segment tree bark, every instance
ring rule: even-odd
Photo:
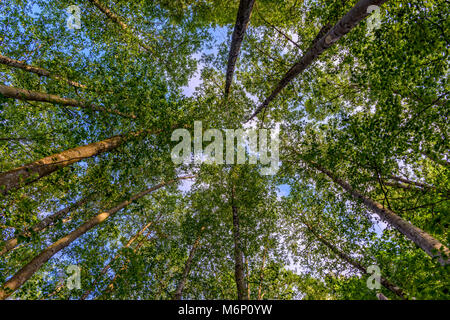
[[[238,300],[247,300],[246,290],[246,286],[244,274],[244,270],[243,253],[241,247],[240,231],[238,209],[235,203],[235,189],[233,185],[232,190],[232,196],[231,200],[233,217],[233,229],[234,247],[235,269],[235,278],[237,289]]]
[[[426,151],[421,153],[431,160],[436,163],[444,167],[450,168],[450,162],[438,157],[435,153],[428,151]]]
[[[380,300],[389,300],[388,298],[381,293],[377,293],[376,295],[379,301]]]
[[[298,43],[297,43],[294,41],[286,34],[268,21],[258,12],[257,11],[259,18],[261,18],[265,24],[267,24],[281,35],[288,41],[293,44],[293,45],[299,49],[301,49],[301,48]]]
[[[130,204],[146,195],[167,185],[183,179],[190,179],[195,176],[183,176],[157,185],[139,193],[133,196],[128,200],[122,202],[115,207],[92,218],[75,230],[60,239],[45,249],[21,269],[0,288],[0,300],[4,300],[17,290],[19,288],[32,276],[39,270],[41,266],[54,256],[57,253],[90,230],[103,222],[108,218],[129,205]]]
[[[225,92],[225,96],[228,96],[232,82],[236,63],[237,59],[239,55],[242,42],[248,25],[255,0],[240,0],[238,12],[236,21],[234,29],[228,58],[228,62],[226,76]]]
[[[125,23],[123,22],[121,18],[98,0],[89,0],[90,2],[102,12],[112,21],[117,25],[124,31],[135,39],[142,48],[148,51],[154,51],[151,47],[146,44],[133,33],[136,32]]]
[[[101,270],[99,275],[95,280],[92,285],[91,289],[86,290],[81,297],[80,300],[85,300],[89,295],[95,287],[101,277],[108,272],[111,267],[112,263],[120,257],[120,252],[118,252],[108,264]],[[133,236],[131,237],[124,247],[125,248],[127,248],[131,246],[137,238],[141,236],[153,223],[153,221],[152,221],[148,223],[140,230]],[[159,218],[155,219],[158,220]]]
[[[406,190],[419,191],[424,192],[432,190],[434,192],[446,196],[450,194],[450,191],[447,191],[443,189],[438,188],[434,186],[425,184],[418,182],[395,176],[391,176],[390,179],[394,180],[396,182],[387,181],[383,181],[384,185],[402,189]]]
[[[357,269],[363,274],[367,274],[367,269],[359,263],[345,253],[329,242],[316,232],[316,230],[310,226],[307,222],[302,219],[302,222],[314,236],[316,239],[322,243],[343,260]],[[380,284],[384,286],[384,287],[392,292],[402,299],[407,299],[406,294],[397,286],[393,284],[388,280],[383,277],[380,277]]]
[[[193,258],[196,251],[199,245],[201,237],[201,233],[197,238],[192,247],[190,251],[189,256],[186,262],[185,263],[185,267],[182,276],[179,283],[178,284],[174,295],[173,300],[181,300],[183,290],[187,281],[187,278],[189,274]],[[205,228],[206,227],[202,227],[200,232],[202,232]]]
[[[269,103],[273,101],[284,88],[296,77],[312,64],[314,60],[322,54],[325,50],[329,48],[342,37],[349,32],[360,22],[370,14],[367,11],[368,7],[372,5],[381,5],[388,0],[360,0],[341,20],[324,35],[320,38],[320,34],[299,61],[295,63],[279,82],[272,92],[247,120],[248,122],[256,116],[264,109],[268,107]]]
[[[442,265],[446,265],[450,263],[450,250],[436,239],[424,231],[401,218],[391,210],[385,207],[379,203],[364,195],[357,190],[352,188],[350,184],[336,176],[328,170],[319,165],[307,162],[313,167],[326,175],[345,190],[351,194],[353,198],[360,200],[371,210],[390,225],[395,228],[409,239],[411,240],[431,257],[438,257],[439,261]]]
[[[157,134],[162,132],[162,129],[154,130],[147,129],[129,133],[126,135],[119,135],[97,142],[63,151],[63,152],[51,155],[21,167],[16,168],[0,174],[0,193],[7,195],[9,191],[17,189],[36,181],[60,169],[77,162],[115,149],[132,137],[138,137],[143,134]],[[172,128],[177,128],[175,124]]]
[[[122,266],[119,271],[120,272],[116,272],[116,273],[111,281],[104,291],[104,293],[100,296],[94,299],[98,300],[101,296],[108,294],[110,294],[114,289],[114,284],[122,272],[128,268],[128,264],[131,260],[127,260]],[[135,248],[133,249],[133,253],[135,253],[144,245],[145,241],[145,240],[139,242]],[[149,241],[153,241],[156,237],[150,238],[151,233],[150,232],[145,236],[147,237]]]
[[[402,183],[387,181],[382,181],[382,183],[383,185],[391,187],[396,188],[407,190],[410,190],[423,191],[423,189],[417,188],[410,185],[407,185]]]
[[[250,300],[251,298],[251,293],[250,278],[249,265],[248,258],[246,255],[245,260],[245,270],[246,274],[247,292],[247,299]]]
[[[31,228],[31,232],[37,233],[41,231],[54,224],[58,220],[62,219],[64,217],[70,212],[83,205],[88,201],[88,197],[86,197],[69,206],[65,207],[64,209],[60,210],[53,214],[48,216],[39,222]],[[3,247],[0,251],[0,256],[4,255],[14,249],[19,243],[18,238],[21,236],[25,236],[30,233],[26,231],[20,233],[19,236],[9,239],[4,243]]]
[[[125,136],[119,135],[97,142],[92,143],[87,145],[81,146],[48,156],[36,161],[0,174],[0,190],[3,195],[7,195],[9,191],[21,188],[23,186],[36,181],[60,169],[77,162],[115,149],[119,146],[126,140]],[[140,133],[132,133],[132,135],[137,135]]]
[[[267,253],[268,249],[267,245],[264,250],[263,258],[262,263],[260,274],[260,281],[258,291],[258,300],[261,300],[262,298],[262,294],[261,296],[262,290],[262,285],[264,277],[264,270],[266,258]]]
[[[66,106],[78,107],[89,110],[103,112],[118,115],[127,118],[136,119],[136,116],[131,114],[126,114],[119,111],[110,109],[76,100],[74,99],[61,97],[56,95],[28,90],[4,85],[0,83],[0,94],[6,97],[20,100],[25,101],[32,101],[45,102],[53,104],[58,104]]]
[[[67,83],[72,86],[85,89],[87,88],[86,86],[77,82],[68,79],[59,75],[51,73],[51,72],[45,69],[29,65],[21,61],[16,60],[2,55],[0,55],[0,63],[6,65],[24,70],[25,71],[37,74],[37,75],[51,78],[63,81]]]
[[[413,181],[400,177],[395,176],[391,175],[390,178],[395,181],[404,183],[408,185],[413,185],[419,187],[423,189],[435,189],[435,187],[433,186],[426,185],[422,183]]]
[[[128,28],[127,24],[126,24],[113,12],[99,1],[97,0],[88,0],[101,11],[111,20],[119,26],[124,30],[127,30]]]

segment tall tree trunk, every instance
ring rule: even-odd
[[[142,41],[138,36],[135,35],[136,31],[134,30],[130,27],[116,14],[106,6],[99,1],[97,0],[89,0],[92,4],[105,14],[108,18],[121,28],[126,33],[132,37],[142,48],[148,51],[153,51],[153,49]]]
[[[244,274],[244,270],[243,253],[241,247],[240,231],[238,209],[235,203],[235,188],[233,185],[232,190],[231,201],[233,217],[233,229],[234,247],[235,269],[235,278],[237,289],[238,300],[247,300],[246,290],[246,286]]]
[[[125,136],[119,135],[97,142],[92,143],[87,145],[81,146],[48,156],[36,161],[0,174],[0,190],[4,196],[5,195],[12,190],[18,189],[28,184],[36,181],[60,169],[77,162],[115,149],[119,146],[126,140]],[[137,135],[141,133],[133,133],[130,135]]]
[[[260,273],[260,279],[258,291],[258,300],[261,300],[262,298],[262,294],[261,296],[262,291],[262,287],[264,276],[264,270],[266,258],[267,253],[268,249],[267,244],[264,250],[263,258]]]
[[[422,189],[411,186],[412,185],[407,185],[402,183],[387,181],[382,181],[382,184],[386,186],[390,186],[390,187],[402,189],[407,190],[423,191]]]
[[[389,300],[388,298],[381,293],[377,293],[376,295],[379,301],[380,300]]]
[[[247,299],[250,300],[251,298],[251,293],[250,278],[249,265],[248,258],[246,255],[245,260],[245,268],[247,284]]]
[[[63,288],[65,284],[64,281],[60,281],[60,282],[57,286],[54,291],[43,297],[39,300],[48,300],[53,296],[59,293]]]
[[[173,300],[181,300],[183,290],[187,281],[187,278],[189,274],[193,258],[196,251],[199,245],[201,237],[201,233],[197,238],[193,245],[191,249],[187,260],[185,263],[185,267],[181,278],[176,288]],[[205,228],[206,227],[202,227],[200,232],[202,232]]]
[[[0,55],[0,63],[2,64],[21,69],[25,71],[34,73],[40,76],[43,76],[63,81],[67,83],[72,86],[85,89],[87,88],[86,86],[77,82],[68,79],[59,75],[51,73],[51,72],[45,69],[29,65],[21,61],[16,60],[2,55]]]
[[[89,295],[95,287],[95,286],[103,275],[104,275],[108,272],[111,267],[112,263],[120,257],[120,252],[118,252],[113,258],[100,272],[100,273],[93,283],[91,289],[86,290],[81,297],[80,300],[85,300]],[[153,221],[152,221],[148,223],[141,229],[135,235],[131,237],[124,247],[125,248],[127,248],[131,246],[137,238],[141,236],[153,223]],[[159,216],[156,220],[156,222],[159,218]]]
[[[408,180],[408,179],[392,175],[390,178],[395,181],[404,183],[409,185],[413,185],[424,189],[435,189],[435,187],[434,186],[430,186],[419,182]]]
[[[136,116],[131,114],[127,114],[119,111],[101,107],[93,104],[89,104],[84,102],[69,98],[66,98],[51,94],[33,91],[28,90],[4,85],[0,83],[0,92],[3,96],[20,100],[27,101],[32,101],[45,102],[53,104],[58,104],[62,105],[67,106],[77,107],[90,110],[103,112],[118,115],[127,118],[136,119]]]
[[[128,263],[130,263],[130,259],[129,259],[124,262],[118,273],[117,271],[116,273],[111,281],[104,291],[99,297],[95,298],[96,300],[100,299],[100,297],[111,293],[114,289],[114,285],[115,281],[119,278],[120,274],[124,272],[128,267]],[[135,254],[145,243],[145,239],[141,241],[137,244],[137,245],[133,250],[133,254]],[[147,232],[149,233],[145,236],[147,237],[149,241],[153,241],[156,237],[150,238],[151,232]]]
[[[116,136],[97,142],[63,151],[63,152],[51,155],[21,167],[16,168],[0,174],[0,191],[3,195],[7,195],[10,190],[14,190],[36,181],[56,171],[74,163],[90,158],[115,149],[132,137],[138,137],[144,134],[158,134],[162,132],[162,129],[152,130],[147,129],[129,133],[129,134]],[[172,128],[176,127],[175,124]]]
[[[70,212],[76,209],[81,206],[87,202],[89,197],[87,197],[80,200],[73,204],[62,209],[51,215],[50,215],[43,219],[35,225],[30,228],[33,233],[37,233],[41,231],[54,224],[58,220],[60,220],[66,216]],[[29,230],[21,233],[16,237],[12,238],[5,241],[3,247],[0,251],[0,256],[4,255],[12,250],[18,245],[20,236],[25,236],[29,234]]]
[[[0,288],[0,300],[4,300],[8,297],[24,284],[31,276],[39,270],[41,266],[45,263],[57,253],[90,230],[103,222],[108,218],[129,205],[130,204],[146,195],[167,185],[183,179],[190,179],[194,176],[183,176],[157,185],[139,193],[133,196],[128,200],[124,201],[115,207],[92,218],[75,230],[60,239],[45,249],[21,269]]]
[[[438,156],[434,153],[429,151],[426,151],[421,153],[431,160],[436,163],[444,167],[450,168],[450,162],[443,159]]]
[[[276,31],[281,35],[288,41],[293,44],[293,45],[299,49],[301,49],[301,48],[298,43],[297,43],[290,38],[289,36],[274,25],[265,19],[263,15],[258,11],[259,12],[257,12],[260,19],[263,20],[264,23],[268,25]]]
[[[445,196],[450,194],[450,191],[447,191],[443,189],[440,189],[434,186],[414,181],[409,180],[404,178],[395,176],[391,176],[390,179],[394,180],[396,182],[387,181],[383,181],[384,185],[407,190],[420,191],[422,192],[431,190],[437,193],[439,193]]]
[[[123,22],[118,15],[117,15],[113,12],[107,7],[99,1],[97,0],[88,0],[101,11],[111,20],[119,26],[124,30],[128,30],[128,25]]]
[[[332,180],[352,195],[355,199],[360,200],[371,210],[390,225],[395,228],[427,253],[430,257],[437,257],[442,265],[450,264],[450,250],[436,239],[424,231],[401,218],[391,210],[385,207],[381,204],[364,195],[357,190],[351,187],[351,185],[345,181],[337,177],[328,170],[319,165],[307,162],[313,167],[325,174]]]
[[[240,2],[235,25],[234,29],[228,58],[228,62],[226,76],[225,92],[225,96],[228,96],[232,82],[236,63],[237,59],[239,55],[242,42],[248,25],[255,0],[240,0]]]
[[[314,60],[322,54],[325,50],[329,48],[343,36],[349,32],[361,21],[369,15],[367,11],[368,7],[372,5],[381,5],[388,0],[360,0],[340,21],[325,34],[321,36],[321,31],[316,39],[299,61],[293,65],[290,69],[279,82],[272,92],[247,120],[248,122],[256,116],[264,109],[268,107],[269,103],[273,101],[284,88],[296,77],[303,72],[306,68],[310,66]]]
[[[316,231],[313,227],[303,219],[301,219],[302,222],[314,236],[316,239],[322,243],[343,260],[357,269],[363,274],[367,274],[367,269],[348,255],[342,251],[325,239],[319,234]],[[407,299],[406,294],[397,286],[393,284],[388,280],[383,277],[380,277],[380,282],[384,287],[392,292],[402,299]]]

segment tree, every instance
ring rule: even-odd
[[[198,299],[448,299],[448,222],[450,186],[448,147],[448,2],[443,0],[426,1],[226,0],[87,1],[47,0],[26,1],[8,0],[0,1],[0,235],[0,297],[4,299]],[[278,171],[272,175],[262,175],[264,153],[251,150],[250,143],[217,146],[215,139],[232,129],[274,129],[280,135]],[[195,150],[187,148],[188,159],[179,165],[172,161],[172,134],[177,128],[192,136],[195,121],[202,121],[204,141],[194,141]],[[245,160],[221,164],[200,161],[199,144],[204,151],[212,143],[217,154],[244,150]],[[81,289],[68,287],[66,270],[75,265],[80,269]],[[80,8],[80,29],[72,29],[67,22],[75,16],[66,9],[74,4]],[[374,289],[368,284],[373,266],[380,272],[381,289]],[[207,129],[215,129],[214,141],[207,141]]]

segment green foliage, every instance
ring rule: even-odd
[[[149,187],[185,173],[197,174],[192,185],[173,184],[133,203],[56,254],[11,297],[15,299],[79,299],[87,289],[92,291],[88,299],[172,299],[195,239],[200,239],[183,294],[184,299],[236,299],[231,191],[235,186],[235,203],[239,209],[241,240],[250,299],[376,299],[376,291],[366,286],[367,276],[318,239],[305,222],[333,246],[365,267],[378,265],[382,276],[403,289],[409,299],[450,299],[448,268],[433,260],[395,229],[390,227],[322,174],[305,166],[297,156],[320,164],[350,185],[449,246],[450,189],[448,105],[449,7],[447,1],[389,1],[381,8],[382,26],[369,36],[363,21],[293,81],[278,96],[254,124],[263,128],[281,127],[281,168],[275,176],[261,176],[258,165],[174,165],[171,159],[171,133],[176,127],[192,130],[194,121],[203,121],[203,128],[241,128],[245,117],[270,94],[279,80],[303,54],[324,24],[337,22],[358,1],[333,1],[257,0],[239,57],[230,96],[225,100],[223,94],[228,51],[239,2],[218,0],[101,1],[132,28],[126,32],[88,1],[8,0],[0,2],[0,54],[49,70],[60,78],[44,77],[0,64],[2,84],[79,100],[136,116],[135,120],[112,114],[39,102],[21,101],[0,96],[0,172],[5,172],[61,151],[112,137],[149,129],[155,133],[133,137],[113,151],[75,163],[27,185],[0,198],[0,240],[18,237],[18,247],[0,258],[0,284],[4,282],[40,252],[90,219]],[[41,232],[32,232],[32,227],[45,217],[86,197],[90,199]],[[71,264],[81,266],[81,290],[68,290],[63,273]],[[81,29],[67,29],[65,8],[75,4],[81,7]],[[150,221],[155,222],[127,248],[126,243]],[[378,291],[391,299],[400,299],[384,287]],[[71,87],[64,78],[84,84],[86,88]],[[289,186],[289,194],[279,195],[279,185]],[[201,80],[193,89],[193,77]],[[109,271],[102,275],[102,269],[110,264]],[[192,95],[182,93],[188,85]],[[152,48],[145,51],[142,42]]]

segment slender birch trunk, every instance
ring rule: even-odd
[[[409,180],[401,177],[394,176],[390,176],[391,177],[389,178],[395,182],[387,181],[383,181],[383,184],[387,186],[404,189],[405,190],[422,191],[422,192],[431,190],[434,192],[441,194],[445,196],[450,194],[450,191],[443,190],[433,186],[418,182]]]
[[[268,249],[267,245],[265,246],[263,257],[262,264],[260,272],[260,278],[258,292],[258,300],[261,300],[262,298],[262,294],[261,296],[262,290],[262,285],[264,278],[264,270],[266,258],[267,253]]]
[[[108,218],[129,205],[133,202],[156,190],[157,190],[167,185],[183,179],[190,179],[195,176],[183,176],[157,185],[139,193],[133,196],[128,200],[122,202],[115,207],[92,218],[75,230],[60,239],[45,249],[21,269],[0,288],[0,300],[4,300],[12,294],[40,269],[40,267],[50,259],[57,253],[90,230],[103,222]]]
[[[102,296],[112,293],[114,289],[114,284],[122,272],[128,268],[128,264],[130,261],[129,259],[125,261],[125,262],[120,269],[119,272],[116,273],[111,281],[104,291],[99,297],[95,298],[97,300]],[[144,244],[146,240],[141,240],[138,244],[133,250],[133,254],[137,252]],[[156,237],[150,238],[151,232],[150,232],[145,236],[147,237],[149,241],[153,241]]]
[[[244,274],[244,270],[243,253],[241,247],[240,231],[239,220],[238,208],[235,204],[235,189],[233,185],[232,190],[231,201],[233,217],[233,229],[234,247],[235,269],[235,278],[237,289],[238,300],[247,300],[246,291],[246,286]]]
[[[265,17],[261,15],[260,12],[257,12],[260,19],[263,20],[264,23],[268,25],[272,28],[278,33],[282,36],[288,41],[292,44],[299,49],[301,49],[301,48],[298,43],[292,40],[288,35],[271,23],[264,18]]]
[[[9,191],[21,188],[25,185],[29,184],[49,175],[54,172],[67,166],[80,161],[115,149],[119,146],[126,140],[125,136],[119,135],[100,141],[70,149],[48,156],[36,161],[0,174],[0,190],[3,195],[7,195]],[[140,133],[132,133],[132,135],[137,135]]]
[[[57,221],[62,219],[70,212],[76,209],[84,204],[88,201],[88,197],[87,197],[80,200],[75,203],[60,210],[53,214],[48,216],[39,222],[35,225],[31,227],[31,232],[37,233],[47,228],[52,225]],[[0,251],[0,256],[4,255],[14,249],[18,245],[20,236],[25,236],[30,233],[26,231],[20,233],[17,237],[11,238],[4,242],[3,246],[0,245],[2,248]]]
[[[302,222],[314,236],[316,239],[322,243],[343,260],[357,269],[363,274],[367,274],[367,269],[358,262],[342,251],[325,239],[319,234],[316,231],[312,226],[302,219]],[[384,287],[392,292],[402,299],[407,299],[406,295],[402,289],[392,283],[384,277],[380,277],[380,282]]]
[[[434,186],[430,186],[419,182],[408,180],[408,179],[392,175],[390,178],[395,181],[407,184],[408,185],[413,185],[419,187],[423,189],[435,189],[435,187]]]
[[[329,48],[341,38],[349,32],[364,19],[370,14],[367,11],[368,7],[372,5],[380,6],[388,0],[360,0],[344,17],[323,36],[317,38],[306,52],[297,63],[296,62],[278,83],[272,92],[247,120],[249,122],[271,103],[286,86],[296,77],[312,64],[325,50]]]
[[[136,31],[134,30],[130,27],[116,14],[106,6],[99,1],[97,0],[88,0],[103,13],[112,21],[117,25],[126,33],[133,37],[134,40],[137,41],[140,46],[144,49],[148,51],[152,51],[153,53],[153,49],[142,41],[136,34]]]
[[[228,96],[232,82],[236,63],[237,59],[239,55],[242,42],[248,25],[255,0],[240,0],[236,21],[234,29],[228,58],[228,62],[226,76],[225,92],[225,96]]]
[[[450,162],[448,161],[438,157],[437,155],[432,152],[422,152],[423,156],[424,155],[432,161],[436,163],[437,164],[441,165],[441,166],[449,168],[450,166]]]
[[[382,183],[383,185],[391,187],[396,188],[407,190],[410,190],[423,191],[422,189],[414,187],[410,185],[407,185],[402,183],[387,181],[383,181]]]
[[[126,135],[119,135],[100,141],[66,150],[62,152],[48,156],[36,161],[0,174],[0,191],[3,195],[7,195],[9,191],[18,189],[51,174],[56,171],[74,163],[111,151],[118,148],[122,144],[132,137],[138,137],[144,134],[158,134],[163,130],[159,129],[154,131],[150,130],[141,130],[136,132],[132,132]]]
[[[345,190],[351,194],[353,198],[360,200],[371,210],[390,225],[395,228],[422,249],[431,257],[438,257],[439,261],[442,265],[446,265],[450,263],[450,250],[439,241],[424,231],[408,222],[403,219],[391,210],[383,206],[383,205],[364,195],[360,192],[352,187],[349,183],[335,176],[333,173],[319,165],[307,162],[313,167],[326,175]]]
[[[13,87],[0,84],[0,94],[6,97],[24,101],[30,101],[45,102],[53,104],[58,104],[66,106],[77,107],[84,109],[108,113],[118,115],[127,118],[136,119],[136,116],[131,114],[127,114],[119,111],[106,108],[92,104],[87,103],[74,99],[61,97],[56,95]]]
[[[100,273],[93,283],[91,289],[86,290],[81,297],[80,300],[85,300],[89,295],[95,287],[95,286],[103,275],[104,275],[110,270],[112,263],[117,260],[120,256],[120,252],[118,252],[111,260],[100,272]],[[140,230],[133,236],[131,237],[124,247],[125,248],[127,248],[131,246],[137,238],[141,236],[153,223],[153,221],[152,221],[148,223]],[[157,217],[156,221],[159,219]]]
[[[201,237],[201,233],[197,238],[193,245],[191,249],[187,260],[185,263],[185,267],[181,278],[176,288],[173,300],[181,300],[183,291],[189,274],[193,258],[196,251],[199,246]],[[202,232],[205,228],[206,227],[202,227],[200,232]]]
[[[379,301],[380,300],[389,300],[388,298],[381,293],[377,293],[376,295]]]
[[[126,30],[128,29],[128,25],[121,20],[120,17],[113,12],[107,7],[99,1],[97,0],[88,0],[101,11],[111,20],[119,26],[124,30]]]
[[[63,81],[67,83],[72,86],[84,89],[88,88],[84,85],[79,83],[68,79],[59,75],[54,74],[47,70],[39,67],[31,66],[21,61],[16,60],[2,55],[0,55],[0,64],[3,64],[12,67],[21,69],[25,71],[37,74],[37,75],[51,78]]]
[[[251,293],[250,278],[249,265],[248,258],[246,255],[245,260],[245,268],[247,284],[247,299],[250,300],[251,298]]]

